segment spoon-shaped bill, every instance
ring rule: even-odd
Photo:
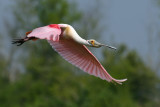
[[[112,46],[102,44],[102,46],[105,46],[112,49],[116,50],[118,48],[116,48]]]
[[[116,48],[112,46],[107,45],[99,43],[100,42],[95,41],[95,46],[99,47],[103,46],[116,50]]]

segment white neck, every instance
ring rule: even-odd
[[[79,43],[83,45],[89,45],[88,41],[82,38],[76,33],[76,35],[75,33],[73,37],[72,35],[73,40],[74,40]]]
[[[69,35],[72,39],[78,43],[82,44],[83,45],[88,45],[89,47],[89,45],[88,41],[80,37],[72,26],[68,25],[66,29],[66,33],[65,31],[66,35]]]
[[[82,38],[78,35],[80,38],[79,37],[78,41],[76,37],[74,40],[83,45],[89,45],[88,41]]]

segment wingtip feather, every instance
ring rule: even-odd
[[[123,82],[127,81],[127,79],[120,79],[122,80],[113,79],[112,82],[115,82],[121,85],[122,85]]]

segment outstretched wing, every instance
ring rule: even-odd
[[[27,36],[28,37],[35,37],[40,39],[44,39],[56,41],[59,41],[59,37],[61,33],[61,30],[59,26],[57,25],[59,24],[50,24],[50,25],[42,27],[37,28],[30,32],[29,33]]]
[[[114,81],[120,84],[125,81],[128,79],[126,79],[118,80],[111,77],[109,74],[104,68],[93,54],[83,45],[77,43],[70,39],[71,40],[66,39],[62,39],[60,38],[59,42],[55,42],[51,40],[48,41],[53,48],[66,60],[77,67],[81,69],[89,74],[93,75],[102,79],[105,80],[110,81],[108,82]]]

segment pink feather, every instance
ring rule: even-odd
[[[52,24],[47,26],[37,28],[32,31],[32,32],[27,35],[27,37],[35,37],[41,39],[51,40],[55,41],[59,41],[59,36],[60,38],[61,31],[60,27],[56,24]]]
[[[128,79],[124,79],[120,80],[115,79],[109,75],[109,74],[103,67],[97,59],[86,47],[86,46],[80,44],[70,39],[66,39],[68,40],[61,38],[63,39],[59,38],[61,39],[57,42],[55,42],[51,40],[48,41],[53,48],[54,49],[66,60],[77,67],[81,69],[85,72],[86,72],[91,75],[93,75],[102,79],[105,80],[110,81],[108,82],[114,81],[120,84]]]

